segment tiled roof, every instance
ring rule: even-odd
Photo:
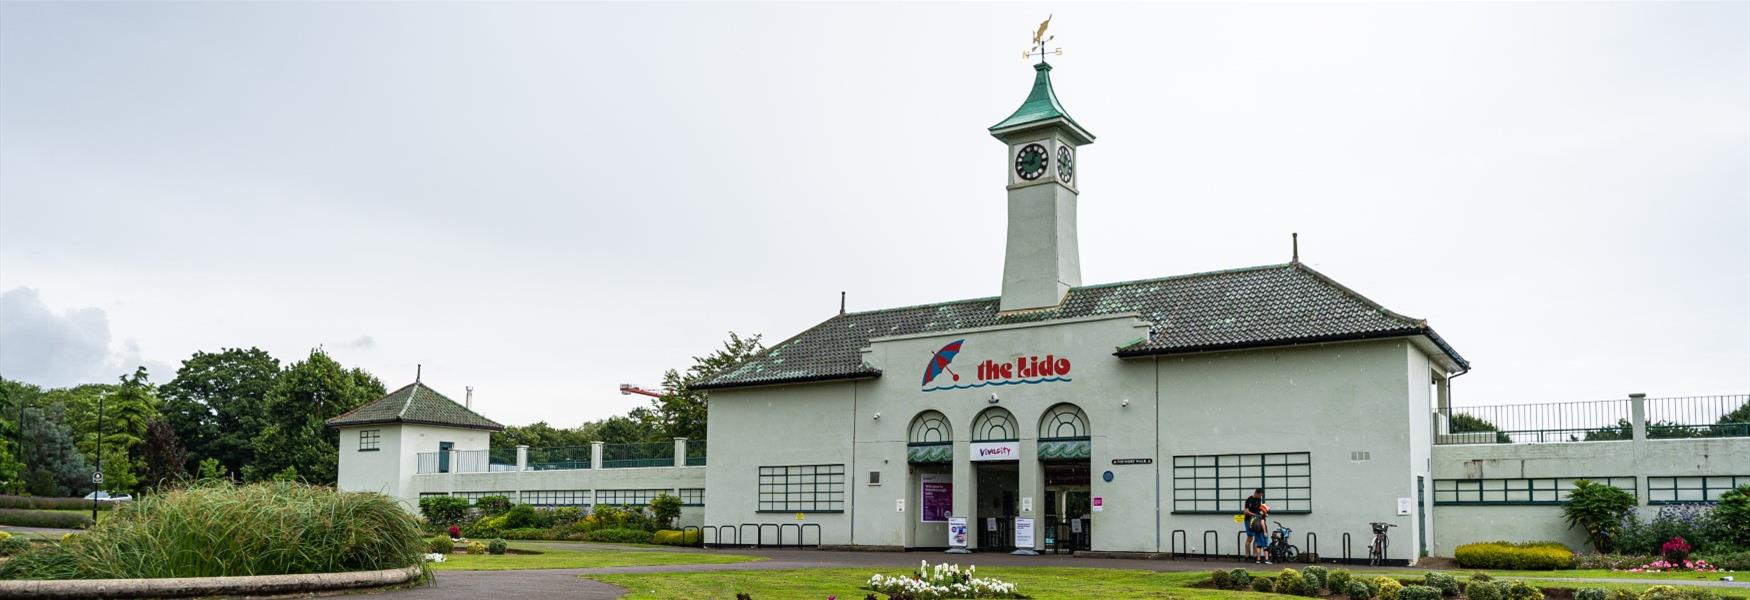
[[[1424,335],[1462,369],[1469,364],[1421,320],[1394,313],[1298,262],[1147,280],[1072,288],[1058,307],[999,314],[999,298],[992,297],[838,315],[768,349],[694,388],[713,389],[877,376],[881,373],[863,363],[861,351],[873,338],[943,332],[1008,324],[1135,312],[1152,325],[1147,337],[1116,349],[1116,356],[1128,357],[1351,340]]]
[[[1028,97],[1013,114],[1001,122],[989,128],[992,133],[1010,130],[1057,119],[1062,119],[1078,133],[1086,138],[1083,143],[1091,142],[1094,137],[1069,116],[1056,96],[1049,77],[1051,66],[1042,62],[1035,65],[1036,79]]]
[[[348,412],[327,420],[326,424],[331,427],[351,426],[388,423],[412,423],[497,431],[503,430],[504,426],[475,413],[422,383],[416,381]]]

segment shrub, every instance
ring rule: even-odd
[[[1608,600],[1608,594],[1605,589],[1597,588],[1584,588],[1575,593],[1575,600]]]
[[[1750,571],[1750,550],[1737,552],[1705,555],[1698,557],[1720,569],[1734,571]]]
[[[608,543],[651,543],[652,533],[641,529],[613,528],[604,528],[587,532],[582,536],[585,541]]]
[[[1283,568],[1274,579],[1273,591],[1278,594],[1301,595],[1304,591],[1306,581],[1300,573],[1291,568]]]
[[[1369,587],[1363,581],[1347,580],[1345,589],[1349,600],[1371,600],[1372,593]]]
[[[1743,484],[1721,494],[1713,513],[1717,527],[1716,534],[1720,542],[1743,551],[1750,551],[1750,484]]]
[[[1442,597],[1442,591],[1436,588],[1424,585],[1411,585],[1403,588],[1399,595],[1399,600],[1440,600]]]
[[[1499,589],[1495,586],[1493,582],[1486,579],[1477,579],[1474,575],[1470,582],[1466,585],[1465,594],[1468,600],[1501,600],[1502,595]]]
[[[1211,581],[1213,586],[1219,589],[1233,589],[1230,573],[1226,570],[1216,569],[1211,574]]]
[[[1327,587],[1327,581],[1329,574],[1328,570],[1321,566],[1313,565],[1302,568],[1302,572],[1309,582],[1314,584],[1316,590],[1321,590]]]
[[[1522,581],[1514,581],[1509,585],[1505,595],[1508,600],[1544,600],[1544,595],[1541,589],[1532,586]]]
[[[1469,582],[1488,582],[1493,581],[1493,578],[1485,572],[1477,571],[1479,572],[1473,572],[1469,577]]]
[[[682,501],[676,496],[664,493],[653,498],[649,505],[653,523],[656,527],[665,528],[672,526],[680,516],[682,509]]]
[[[1657,585],[1651,587],[1646,590],[1639,596],[1640,600],[1680,600],[1681,598],[1679,590],[1673,586],[1663,585]]]
[[[1681,537],[1673,537],[1662,544],[1660,548],[1660,554],[1664,557],[1667,562],[1676,563],[1682,563],[1689,555],[1692,550],[1692,546]]]
[[[212,481],[134,501],[69,543],[36,547],[0,564],[0,578],[55,579],[198,577],[346,572],[400,568],[419,564],[426,547],[417,521],[394,498],[374,493],[342,493],[333,489],[292,482],[267,482],[240,486],[223,481]]]
[[[467,553],[471,555],[484,555],[486,552],[486,545],[478,540],[468,542],[466,546]]]
[[[1596,483],[1583,479],[1575,481],[1568,500],[1563,504],[1563,514],[1570,528],[1579,527],[1586,532],[1589,544],[1601,552],[1609,552],[1615,550],[1614,542],[1624,523],[1632,514],[1638,501],[1632,493],[1609,485]]]
[[[700,540],[700,530],[659,530],[652,535],[652,543],[665,545],[688,546],[697,544]]]
[[[1344,569],[1336,569],[1328,574],[1326,578],[1326,585],[1328,589],[1334,593],[1341,594],[1348,591],[1352,576],[1348,570]]]
[[[82,513],[47,510],[13,509],[0,509],[0,525],[31,527],[64,528],[72,529],[89,527],[93,522],[89,515]]]
[[[1374,579],[1377,587],[1376,597],[1382,600],[1399,600],[1399,595],[1404,586],[1398,581],[1392,578],[1383,576],[1379,576]]]
[[[560,534],[552,529],[538,528],[521,528],[501,531],[497,536],[506,539],[529,540],[555,540],[560,538]]]
[[[1455,552],[1455,557],[1461,567],[1468,568],[1521,570],[1544,570],[1567,569],[1573,567],[1573,553],[1558,544],[1543,542],[1517,544],[1506,542],[1486,542],[1460,545]]]
[[[1627,569],[1636,568],[1654,561],[1658,558],[1650,555],[1633,555],[1589,553],[1582,555],[1576,555],[1574,559],[1574,568],[1579,569]]]
[[[1252,580],[1251,586],[1254,591],[1261,592],[1271,592],[1274,588],[1274,582],[1268,577],[1257,577]]]
[[[1447,574],[1435,572],[1429,572],[1424,579],[1424,585],[1437,589],[1443,597],[1454,597],[1459,594],[1460,588],[1456,578]]]
[[[550,526],[551,520],[550,515],[543,515],[532,506],[525,504],[519,504],[509,508],[502,516],[503,522],[502,529],[542,528]]]
[[[487,547],[487,553],[494,555],[504,555],[508,549],[508,544],[506,540],[500,538],[491,540]]]
[[[1237,568],[1229,571],[1229,577],[1232,584],[1232,589],[1241,590],[1249,588],[1251,585],[1252,577],[1246,569],[1242,568]]]
[[[492,495],[490,496],[483,496],[476,499],[474,505],[484,516],[496,516],[501,515],[509,511],[512,505],[508,497],[500,495]]]
[[[580,508],[573,506],[558,507],[552,511],[553,525],[561,527],[570,525],[580,520],[583,516]]]
[[[82,498],[70,497],[51,497],[0,495],[0,508],[32,510],[79,510],[88,511],[93,508],[93,502]],[[95,507],[101,511],[113,510],[115,503],[107,502],[98,502]]]
[[[427,539],[427,550],[431,553],[448,554],[454,551],[454,543],[452,539],[445,535],[439,535]]]
[[[453,526],[462,522],[466,517],[468,505],[467,500],[461,497],[445,496],[428,496],[419,499],[419,507],[421,513],[429,524],[439,527]]]

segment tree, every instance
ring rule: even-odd
[[[685,437],[692,439],[705,439],[706,433],[708,392],[691,389],[694,385],[722,373],[764,350],[759,334],[744,338],[732,331],[722,347],[707,356],[693,358],[694,364],[683,373],[672,369],[666,372],[663,379],[664,395],[652,400],[650,411],[636,415],[654,423],[656,429],[661,431],[659,438]]]
[[[1499,428],[1491,422],[1482,418],[1466,413],[1460,413],[1450,414],[1450,433],[1491,432],[1496,432],[1496,443],[1512,443],[1509,434],[1499,432]]]
[[[317,348],[304,360],[290,365],[277,378],[265,406],[266,426],[254,438],[255,462],[242,469],[246,480],[257,480],[269,475],[283,473],[289,468],[308,482],[319,484],[335,483],[338,460],[338,432],[326,427],[325,421],[385,394],[384,386],[377,378],[360,369],[347,369]]]
[[[1712,428],[1711,437],[1741,437],[1750,436],[1750,400],[1722,416]]]
[[[215,353],[197,352],[183,363],[172,380],[158,389],[164,401],[162,412],[178,438],[189,451],[189,458],[210,457],[218,459],[226,470],[235,472],[254,461],[253,439],[266,427],[266,402],[280,371],[280,362],[259,348],[227,348]]]
[[[672,526],[682,513],[682,502],[678,497],[665,493],[656,495],[650,503],[651,513],[659,528],[666,529]]]
[[[0,490],[15,494],[24,491],[26,469],[21,461],[24,453],[19,437],[22,432],[17,419],[25,407],[33,405],[42,392],[39,386],[0,378]]]
[[[219,459],[209,457],[200,460],[196,478],[201,481],[229,479],[228,475]]]
[[[174,430],[166,420],[158,419],[149,424],[140,454],[144,465],[143,480],[147,488],[156,488],[168,483],[179,481],[187,477],[188,472],[185,467],[188,452],[181,445]]]
[[[80,495],[91,489],[89,479],[92,471],[84,456],[77,448],[70,430],[64,423],[64,407],[56,405],[43,408],[28,408],[23,411],[24,464],[28,464],[27,487],[30,494],[46,496],[67,496]]]

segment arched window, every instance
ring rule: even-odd
[[[931,410],[920,413],[913,419],[908,436],[908,443],[921,444],[945,443],[952,442],[951,427],[946,417],[940,412]]]
[[[980,413],[975,419],[973,423],[972,441],[1007,441],[1019,439],[1019,430],[1012,414],[1008,411],[999,407],[991,407]]]
[[[1074,404],[1064,403],[1053,406],[1047,410],[1040,420],[1038,437],[1042,440],[1059,439],[1086,438],[1090,435],[1088,421],[1084,412]]]

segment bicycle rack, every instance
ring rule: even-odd
[[[1305,536],[1307,541],[1308,549],[1309,563],[1315,564],[1320,561],[1317,548],[1317,537],[1316,532],[1307,532]]]
[[[1185,529],[1175,529],[1170,532],[1169,539],[1170,559],[1176,560],[1180,558],[1183,553],[1180,549],[1188,549],[1188,535]]]
[[[720,543],[720,536],[717,531],[716,527],[707,525],[700,528],[701,529],[700,542],[702,548],[704,544],[704,530],[709,529],[713,536],[713,544],[717,544]]]
[[[1219,534],[1217,530],[1206,530],[1203,534],[1203,541],[1206,546],[1203,553],[1203,560],[1208,561],[1210,557],[1218,551],[1219,539]]]
[[[740,545],[739,538],[739,530],[729,525],[722,525],[717,528],[718,532],[719,545],[721,545],[720,538],[721,534],[726,531],[735,534],[732,544],[738,546]]]
[[[1243,531],[1236,532],[1236,553],[1235,557],[1240,560],[1244,560],[1245,557],[1241,554],[1244,550],[1245,546],[1245,540],[1248,534]]]
[[[1351,547],[1351,534],[1345,531],[1342,536],[1342,542],[1343,548],[1342,555],[1344,564],[1352,564]]]
[[[814,523],[804,523],[799,526],[798,537],[798,547],[802,548],[803,532],[809,527],[813,527],[816,532],[816,545],[817,549],[822,543],[822,529],[820,524]]]
[[[783,541],[783,533],[786,527],[795,527],[797,536],[797,547],[800,548],[801,534],[801,524],[793,523],[782,523],[778,524],[777,535],[777,547],[781,548],[784,546]]]
[[[775,529],[775,534],[778,540],[778,544],[781,548],[781,541],[782,531],[778,524],[764,523],[766,524],[759,524],[756,529],[756,547],[763,547],[763,533],[764,527],[770,526]]]
[[[744,544],[740,544],[739,541],[740,537],[738,532],[744,531],[746,527],[755,527],[756,531],[756,539],[754,547],[759,547],[760,536],[761,532],[761,525],[757,523],[743,523],[738,526],[737,531],[737,537],[738,545],[746,546]]]
[[[702,527],[692,526],[684,526],[681,531],[682,533],[682,538],[681,543],[685,546],[692,546],[703,547],[703,531]],[[699,531],[698,542],[695,544],[691,544],[687,543],[687,531],[690,530]]]

